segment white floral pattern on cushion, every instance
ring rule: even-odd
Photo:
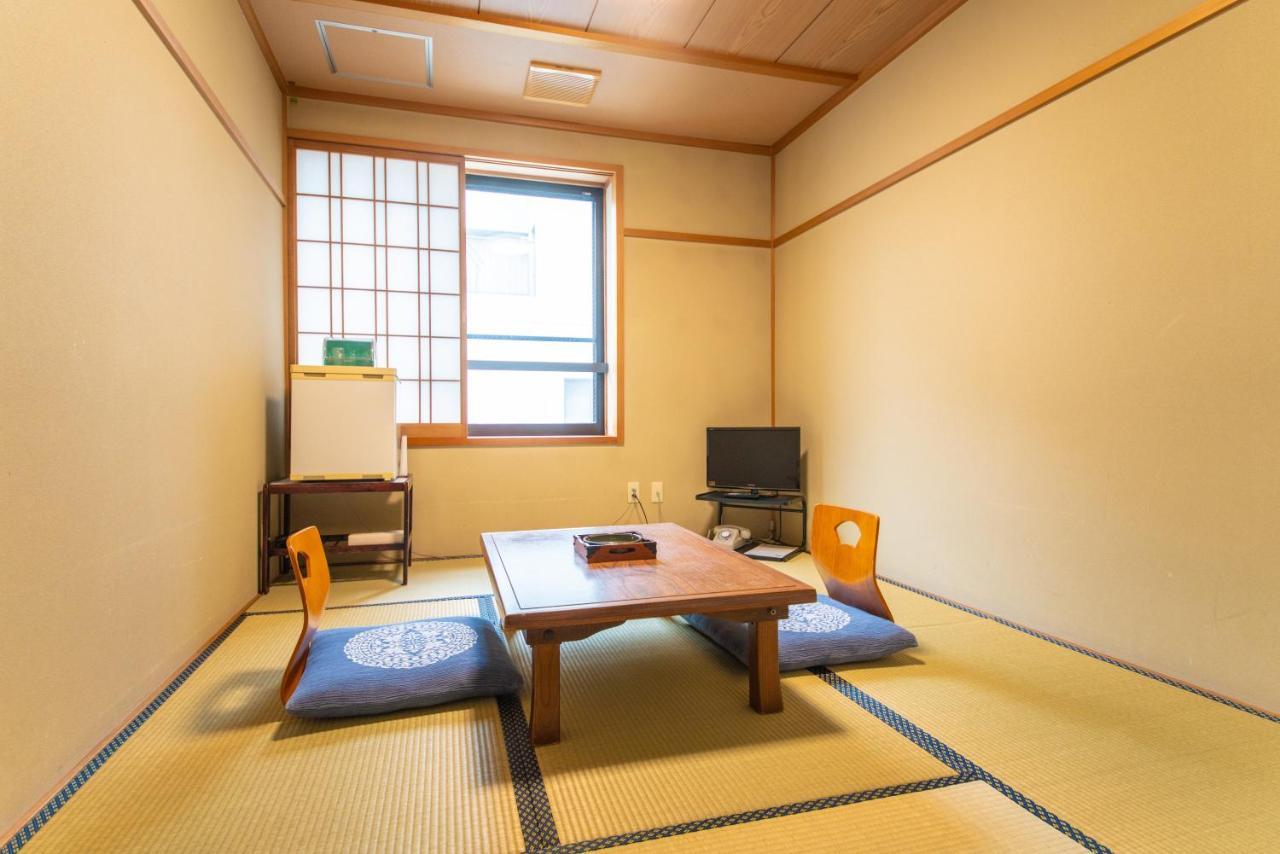
[[[817,602],[790,606],[788,617],[778,623],[779,631],[815,633],[825,633],[839,631],[849,624],[851,617],[846,612],[825,603]]]
[[[343,647],[344,654],[352,662],[366,667],[404,669],[422,667],[437,663],[470,649],[477,643],[478,637],[473,629],[460,623],[436,621],[424,621],[385,626],[367,630],[350,638]]]

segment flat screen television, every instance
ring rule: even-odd
[[[707,428],[707,485],[715,489],[723,489],[758,491],[796,491],[800,489],[800,427],[716,428]]]

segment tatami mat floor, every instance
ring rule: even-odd
[[[594,850],[622,845],[696,851],[1055,851],[1059,850],[1280,851],[1280,726],[1275,719],[1248,713],[891,584],[884,590],[899,622],[916,632],[921,646],[882,662],[786,675],[783,715],[757,716],[745,704],[746,677],[740,666],[678,620],[637,621],[564,647],[563,743],[533,750],[520,701],[487,699],[374,718],[326,722],[283,717],[274,690],[299,626],[297,590],[276,586],[66,792],[0,851],[437,851]],[[333,586],[326,626],[364,625],[455,614],[493,615],[486,572],[478,558],[416,564],[406,587],[375,571],[353,570]],[[783,568],[820,587],[807,556]],[[528,676],[528,651],[514,642],[511,651]]]

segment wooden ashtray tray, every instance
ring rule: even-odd
[[[647,560],[657,559],[657,543],[636,532],[623,532],[619,533],[573,534],[574,551],[589,564]]]

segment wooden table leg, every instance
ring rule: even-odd
[[[560,648],[562,643],[584,639],[601,631],[621,625],[622,621],[585,625],[523,630],[525,642],[531,647],[533,669],[532,676],[530,728],[532,741],[536,745],[557,743],[560,739]]]
[[[531,644],[533,668],[531,699],[531,740],[536,745],[552,744],[560,741],[560,642]]]
[[[752,708],[762,714],[783,711],[778,651],[778,620],[755,620],[749,623],[749,695]]]

